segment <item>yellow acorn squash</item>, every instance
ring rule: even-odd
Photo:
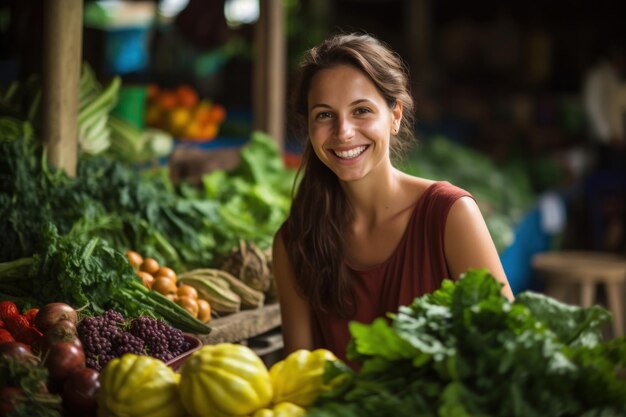
[[[274,364],[270,370],[270,376],[274,394],[273,403],[288,402],[304,407],[307,407],[314,402],[321,391],[330,388],[323,384],[323,375],[326,362],[337,360],[334,354],[328,350],[324,349],[319,349],[312,351],[301,349],[291,353],[285,359]]]
[[[192,354],[181,369],[180,393],[182,401],[188,413],[195,417],[220,417],[229,415],[236,416],[250,415],[259,409],[268,406],[272,399],[272,387],[268,371],[264,363],[256,353],[246,346],[228,343],[221,343],[214,345],[206,345]]]
[[[162,361],[152,357],[128,353],[109,361],[100,375],[100,388],[97,395],[98,411],[98,417],[180,417],[184,416],[185,411],[180,401],[178,387],[180,376]]]

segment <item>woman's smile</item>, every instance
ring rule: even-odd
[[[332,152],[339,158],[343,160],[352,160],[360,156],[366,151],[369,146],[364,145],[362,146],[358,146],[348,149],[333,149]]]

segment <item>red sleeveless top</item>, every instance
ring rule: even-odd
[[[395,250],[385,262],[365,270],[358,270],[347,266],[353,274],[353,289],[355,293],[356,311],[353,317],[345,319],[319,311],[312,311],[313,336],[316,348],[325,348],[331,351],[339,358],[346,361],[345,354],[350,337],[348,325],[351,320],[369,324],[376,318],[385,316],[389,312],[397,312],[399,305],[410,305],[414,298],[438,289],[443,279],[452,278],[448,269],[444,252],[444,231],[448,213],[453,203],[460,198],[466,196],[472,197],[470,193],[445,181],[432,183],[423,193],[417,202],[404,234]]]

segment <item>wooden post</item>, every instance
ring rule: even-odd
[[[284,13],[282,0],[260,0],[260,16],[255,28],[255,53],[253,83],[253,121],[254,128],[269,133],[278,143],[279,149],[283,149],[285,132],[286,92],[286,47]]]
[[[42,136],[48,150],[48,157],[51,164],[66,171],[68,175],[72,177],[76,175],[77,152],[77,143],[78,92],[82,57],[83,1],[71,0],[55,0],[53,1],[44,1],[42,98]]]

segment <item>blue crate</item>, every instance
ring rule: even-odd
[[[148,69],[149,63],[149,44],[151,32],[150,27],[132,27],[128,28],[110,28],[105,30],[105,71],[110,74],[124,74],[142,72]]]

